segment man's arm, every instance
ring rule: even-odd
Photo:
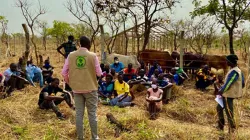
[[[227,80],[223,86],[219,89],[219,94],[223,94],[223,92],[227,91],[234,82],[236,82],[239,76],[239,74],[235,71],[233,71],[228,75]]]
[[[100,77],[102,76],[102,72],[99,61],[97,56],[95,56],[95,68],[96,74],[99,78]]]
[[[64,100],[64,98],[59,96],[51,96],[47,94],[49,93],[45,92],[42,94],[44,95],[44,99],[47,100]]]
[[[151,102],[151,100],[149,100],[150,94],[149,90],[148,92],[147,90],[146,101]]]
[[[69,83],[69,76],[68,78],[69,70],[69,62],[68,58],[67,58],[63,67],[62,73],[61,73],[64,79],[67,84]]]
[[[66,58],[65,54],[62,53],[61,50],[64,46],[63,44],[61,45],[57,48],[58,53],[59,53],[65,58]]]

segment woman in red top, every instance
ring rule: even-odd
[[[133,67],[132,63],[129,63],[127,68],[123,70],[124,74],[124,81],[126,82],[132,79],[133,79],[134,76],[136,76],[136,71],[137,70],[133,69]]]

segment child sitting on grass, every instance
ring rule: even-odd
[[[163,90],[162,91],[159,87],[158,89],[157,80],[155,77],[152,81],[151,89],[150,87],[147,91],[146,101],[148,102],[148,110],[150,115],[150,119],[153,120],[157,119],[156,118],[157,113],[161,110],[162,106],[162,102]]]

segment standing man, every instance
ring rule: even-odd
[[[74,94],[76,113],[76,127],[78,140],[84,140],[83,125],[83,118],[84,114],[85,106],[87,107],[89,122],[91,129],[92,139],[94,140],[99,139],[97,133],[97,114],[96,114],[98,99],[98,84],[96,76],[101,77],[102,73],[99,62],[98,58],[95,53],[90,52],[91,45],[90,41],[87,37],[83,36],[80,39],[81,48],[78,50],[69,54],[69,55],[65,62],[62,72],[62,74],[65,80],[70,86],[72,89]]]
[[[218,103],[217,109],[217,113],[219,117],[218,124],[218,129],[223,131],[225,123],[223,112],[223,109],[225,109],[229,124],[229,133],[233,133],[235,131],[236,127],[233,110],[233,100],[241,97],[243,93],[243,89],[245,85],[244,81],[244,77],[243,74],[237,65],[238,57],[235,55],[230,55],[226,57],[228,66],[232,67],[231,68],[231,69],[227,74],[225,80],[226,81],[224,85],[220,88],[218,93],[220,98],[224,99],[223,100],[224,108],[222,108]]]
[[[70,53],[77,50],[76,46],[74,42],[74,36],[70,35],[69,37],[68,35],[68,42],[64,43],[60,46],[57,48],[58,53],[59,53],[66,59]],[[63,48],[65,53],[62,53],[61,49]]]
[[[68,42],[64,43],[60,46],[57,48],[58,53],[59,53],[66,59],[70,53],[77,50],[77,48],[74,42],[74,36],[70,35],[69,37],[68,35]],[[70,91],[72,91],[71,87],[66,83],[65,86],[65,90]],[[62,53],[61,49],[63,48],[65,53]]]

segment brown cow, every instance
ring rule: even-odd
[[[144,50],[143,52],[142,50],[139,54],[140,61],[142,61],[146,64],[150,63],[149,64],[153,65],[154,62],[157,61],[160,66],[164,69],[166,70],[170,70],[171,68],[175,67],[176,62],[175,61],[171,56],[169,52],[158,51],[154,50]]]
[[[203,60],[205,63],[206,64],[210,67],[212,67],[218,69],[223,69],[224,71],[224,73],[226,73],[228,69],[226,57],[225,55],[220,56],[218,55],[203,55]]]

